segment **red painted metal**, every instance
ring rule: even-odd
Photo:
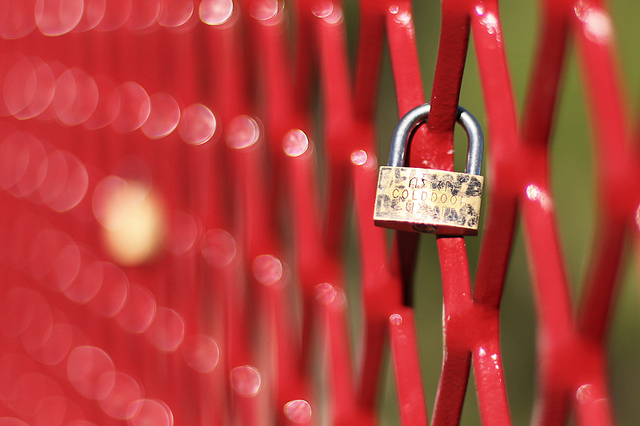
[[[93,2],[80,0],[12,2],[0,0],[0,275],[0,416],[33,423],[54,416],[60,425],[82,419],[97,424],[376,424],[385,350],[388,345],[402,425],[428,425],[413,300],[418,234],[396,233],[389,248],[386,230],[374,227],[372,217],[378,162],[375,119],[383,46],[389,46],[399,116],[425,101],[411,3],[405,0],[361,0],[358,51],[352,76],[347,47],[344,8],[339,0],[298,0],[293,6],[270,0],[165,0]],[[638,180],[638,156],[627,132],[627,113],[615,65],[613,25],[602,1],[543,1],[542,26],[528,97],[520,125],[516,113],[497,0],[443,0],[440,39],[428,123],[412,135],[407,165],[451,170],[453,166],[453,133],[470,33],[474,42],[486,111],[488,203],[476,276],[470,277],[464,238],[436,238],[443,286],[443,364],[432,414],[432,425],[459,423],[472,365],[482,424],[506,425],[511,423],[500,346],[500,304],[517,217],[521,213],[533,280],[538,330],[538,394],[533,422],[540,424],[563,423],[572,408],[578,424],[614,424],[608,385],[606,345],[628,226],[636,226],[640,195],[625,183]],[[560,245],[549,175],[550,139],[569,35],[575,39],[593,133],[599,222],[582,296],[574,311]],[[160,201],[149,209],[161,215],[163,239],[156,241],[155,255],[130,263],[104,245],[110,228],[109,197],[137,190],[135,197]],[[351,284],[344,246],[350,215],[354,215],[360,286]],[[355,314],[363,335],[352,336],[347,293],[360,299],[362,311]],[[314,78],[319,88],[322,123],[315,118]],[[287,38],[292,18],[294,41]]]
[[[571,403],[581,424],[613,424],[612,409],[607,387],[603,339],[606,331],[614,296],[625,230],[634,211],[635,197],[620,197],[613,188],[624,188],[624,184],[610,186],[614,181],[623,182],[634,173],[626,143],[626,128],[624,107],[613,64],[613,37],[607,12],[599,2],[584,2],[574,8],[568,1],[561,5],[546,2],[544,17],[550,32],[542,42],[554,47],[547,52],[541,47],[539,63],[547,62],[553,65],[544,70],[538,69],[535,79],[545,79],[550,90],[537,92],[533,87],[529,101],[530,125],[525,127],[523,141],[535,150],[539,159],[537,171],[533,173],[522,194],[523,211],[533,263],[541,322],[539,354],[542,386],[538,401],[538,420],[541,424],[564,420]],[[575,34],[586,82],[585,89],[594,126],[600,203],[599,218],[612,226],[605,232],[600,228],[596,236],[591,267],[585,283],[584,296],[580,304],[578,317],[574,320],[568,293],[568,282],[561,263],[562,259],[556,240],[554,229],[553,198],[549,191],[544,167],[555,94],[561,71],[564,40],[570,29]],[[559,370],[565,380],[556,380]],[[579,358],[581,362],[567,362]]]
[[[468,270],[464,240],[460,238],[438,238],[438,243],[444,295],[444,356],[440,381],[433,414],[433,424],[448,424],[459,422],[467,384],[470,364],[473,360],[481,416],[485,424],[510,424],[510,419],[499,347],[499,305],[515,216],[514,202],[501,196],[500,180],[495,191],[501,210],[496,212],[490,205],[475,286],[472,293]],[[453,130],[470,28],[473,28],[487,104],[490,141],[507,144],[515,142],[515,120],[509,79],[505,63],[496,2],[445,1],[442,5],[443,16],[440,44],[432,94],[432,112],[429,117],[427,138],[423,145],[412,144],[411,164],[452,170]]]
[[[420,372],[419,363],[419,355],[417,351],[417,338],[414,324],[413,311],[409,308],[404,308],[389,317],[390,343],[397,391],[400,416],[402,424],[428,425],[427,410],[425,405],[423,387],[420,375],[415,373]]]

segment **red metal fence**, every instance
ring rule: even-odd
[[[507,389],[522,387],[503,368],[499,322],[524,321],[524,316],[500,317],[500,305],[518,219],[526,242],[537,326],[534,424],[562,424],[572,415],[578,424],[612,424],[616,415],[609,389],[607,342],[627,240],[639,223],[637,132],[629,131],[624,87],[616,69],[612,19],[602,1],[541,1],[539,27],[524,110],[518,115],[504,45],[513,42],[503,30],[496,0],[442,0],[440,35],[433,81],[423,86],[416,37],[438,40],[435,28],[416,28],[410,1],[380,0],[343,5],[334,0],[300,0],[288,5],[276,0],[1,0],[0,5],[0,116],[0,342],[0,424],[240,424],[370,424],[393,421],[381,408],[387,347],[399,419],[403,425],[450,424],[460,422],[471,366],[482,424],[505,425],[524,417],[510,412]],[[424,101],[431,86],[429,122],[414,134],[408,155],[411,167],[453,169],[453,130],[471,34],[486,118],[486,190],[475,277],[470,276],[465,238],[436,237],[443,298],[443,360],[436,395],[424,391],[421,364],[433,364],[419,345],[420,300],[414,296],[426,275],[433,285],[439,274],[433,269],[415,279],[416,264],[434,252],[418,254],[419,234],[393,233],[372,225],[378,164],[387,159],[376,147],[381,121],[378,94],[388,48],[399,117]],[[575,46],[592,137],[596,199],[595,233],[578,301],[572,302],[549,173],[553,160],[551,138],[569,46]],[[357,17],[357,52],[351,57],[347,35]],[[633,389],[621,393],[633,401]]]

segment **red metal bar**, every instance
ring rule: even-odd
[[[423,87],[419,69],[413,22],[411,18],[411,8],[409,2],[395,2],[388,4],[385,11],[387,32],[395,84],[397,94],[398,112],[400,117],[416,106],[424,103]],[[403,295],[404,302],[408,305],[412,304],[414,273],[418,249],[418,236],[412,233],[396,232],[392,262],[398,274],[402,277]],[[432,165],[426,157],[431,155],[431,146],[427,147],[426,132],[425,128],[419,128],[414,135],[405,157],[410,165],[418,165],[418,167],[427,167]],[[414,149],[418,150],[422,148],[421,154],[412,156]]]
[[[491,201],[486,210],[482,241],[473,293],[474,301],[489,309],[497,310],[499,306],[510,253],[516,218],[516,206],[519,177],[515,169],[522,163],[513,160],[518,152],[517,124],[514,101],[504,49],[504,44],[496,2],[487,2],[481,8],[477,6],[471,20],[479,69],[482,85],[488,125],[487,130],[487,186],[491,188]]]
[[[594,247],[589,273],[585,285],[586,290],[581,305],[580,327],[586,335],[600,341],[604,338],[608,326],[614,299],[624,244],[624,237],[629,218],[633,217],[637,200],[627,195],[627,190],[613,182],[623,182],[633,180],[635,164],[628,148],[627,121],[624,96],[619,84],[618,73],[615,68],[614,47],[614,36],[612,32],[610,18],[604,8],[594,2],[590,7],[586,5],[584,10],[576,11],[574,24],[585,80],[585,90],[594,124],[593,129],[596,151],[596,166],[599,204],[599,222],[609,224],[607,232],[599,228]]]
[[[586,91],[593,109],[597,145],[600,150],[599,182],[603,185],[614,176],[621,178],[629,170],[624,147],[625,135],[624,114],[612,67],[610,27],[606,25],[609,18],[597,3],[585,3],[573,8],[571,2],[557,3],[547,2],[545,6],[544,24],[547,31],[539,52],[539,68],[535,71],[523,139],[531,148],[526,152],[535,156],[536,168],[532,168],[524,189],[523,210],[534,268],[538,298],[539,316],[541,320],[539,357],[541,365],[542,386],[536,411],[536,421],[542,424],[564,420],[568,412],[568,401],[573,399],[578,420],[583,424],[612,424],[612,416],[605,378],[602,343],[615,286],[625,219],[623,211],[632,212],[632,206],[615,200],[604,201],[607,196],[601,186],[599,190],[605,207],[600,215],[612,221],[610,232],[597,234],[595,256],[589,274],[577,324],[573,324],[566,276],[563,270],[559,244],[554,242],[557,232],[554,228],[553,199],[548,188],[546,165],[547,160],[546,149],[560,73],[568,22],[574,21],[587,78],[592,80]],[[585,360],[579,365],[571,365],[569,360],[578,358]],[[594,36],[594,27],[606,32]],[[565,380],[558,380],[558,374],[562,375]],[[615,172],[611,166],[616,159]],[[590,396],[596,395],[597,401]]]
[[[419,364],[419,356],[417,352],[417,339],[412,309],[404,308],[399,313],[393,314],[389,317],[390,337],[390,343],[400,410],[401,424],[428,425],[427,410],[425,403]]]
[[[438,246],[442,272],[445,310],[444,319],[445,334],[443,366],[434,411],[433,424],[444,424],[459,421],[467,383],[472,351],[482,418],[485,423],[510,424],[509,414],[498,343],[498,310],[515,216],[513,196],[503,191],[499,201],[513,200],[504,212],[494,213],[490,207],[488,243],[483,246],[484,257],[489,243],[500,242],[501,251],[490,256],[498,255],[501,262],[488,264],[482,257],[472,301],[464,241],[459,238],[438,238]],[[511,119],[504,122],[493,132],[507,144],[515,135],[515,122],[507,72],[502,51],[497,6],[492,2],[480,4],[448,1],[442,4],[443,15],[440,45],[432,98],[432,110],[428,122],[430,143],[438,149],[439,156],[430,161],[445,169],[452,169],[452,134],[466,55],[470,18],[473,22],[481,70],[492,59],[492,71],[501,70],[500,77],[484,79],[486,93],[501,88],[507,99],[491,104],[490,95],[487,99],[492,114],[506,112]],[[492,19],[489,26],[487,16]],[[497,224],[503,218],[506,222]]]
[[[351,358],[349,354],[349,346],[346,322],[346,298],[344,292],[328,283],[318,284],[315,290],[317,302],[320,306],[319,312],[322,317],[322,324],[326,334],[326,344],[328,351],[328,362],[330,370],[329,376],[331,381],[329,385],[331,390],[330,401],[332,412],[332,422],[337,425],[347,425],[355,423],[366,425],[374,424],[374,415],[368,410],[360,410],[357,404],[356,390],[351,377],[353,378]]]

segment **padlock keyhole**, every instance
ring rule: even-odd
[[[428,224],[414,224],[412,228],[418,232],[425,233],[437,233],[437,231],[438,227],[434,225]]]

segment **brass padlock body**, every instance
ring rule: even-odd
[[[477,235],[484,177],[480,175],[419,168],[384,166],[380,168],[374,213],[374,221],[376,225],[399,230],[425,232],[443,235]]]
[[[419,168],[403,167],[406,145],[418,124],[427,120],[431,105],[427,103],[411,110],[401,119],[394,133],[389,158],[389,165],[380,167],[374,212],[374,221],[376,225],[399,230],[424,232],[442,235],[477,235],[484,178],[480,175],[483,147],[483,137],[480,125],[472,115],[462,108],[458,106],[457,121],[464,127],[469,140],[466,173]]]

